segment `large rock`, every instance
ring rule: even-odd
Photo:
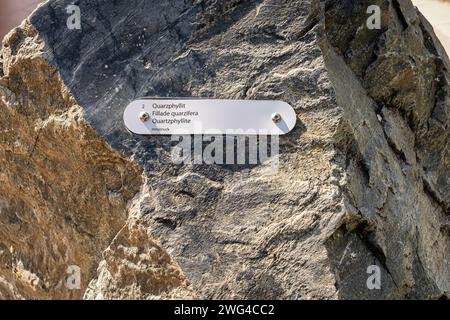
[[[116,2],[94,0],[80,2],[82,30],[68,30],[66,7],[72,1],[49,1],[4,39],[0,65],[1,122],[0,149],[0,293],[3,298],[258,298],[262,299],[441,298],[450,293],[450,151],[449,147],[450,97],[450,62],[429,25],[408,0],[248,1],[138,1]],[[126,104],[140,96],[180,96],[284,100],[294,107],[299,118],[295,130],[281,139],[279,171],[273,172],[271,165],[176,165],[170,161],[171,137],[131,135],[123,125],[122,114]],[[369,30],[366,26],[368,5],[378,4],[382,11],[382,29]],[[66,269],[71,265],[80,266],[82,283],[78,291],[65,286]],[[366,284],[369,265],[381,268],[381,290],[369,290]]]

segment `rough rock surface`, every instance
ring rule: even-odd
[[[321,299],[440,298],[450,295],[450,138],[450,62],[428,23],[407,0],[312,0],[200,1],[188,0],[115,2],[98,0],[80,2],[82,30],[68,30],[66,7],[71,1],[47,1],[31,17],[4,39],[0,62],[0,164],[0,298],[198,298]],[[127,132],[122,121],[123,108],[139,96],[183,96],[283,100],[293,105],[299,117],[295,130],[281,139],[279,171],[273,172],[269,163],[254,166],[171,164],[171,137],[138,137]],[[78,265],[82,272],[81,290],[69,290],[63,283],[68,265]],[[367,6],[375,4],[382,8],[382,29],[370,31],[366,26]],[[381,290],[369,290],[366,285],[368,265],[381,267]]]

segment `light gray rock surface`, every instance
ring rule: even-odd
[[[3,297],[138,298],[325,299],[442,298],[450,293],[450,173],[449,124],[450,119],[449,60],[430,27],[408,0],[248,1],[91,1],[80,2],[82,31],[66,29],[68,1],[48,1],[21,26],[4,39],[0,85],[2,122],[12,137],[0,141],[2,173],[0,177],[7,187],[0,187],[1,237],[0,293]],[[142,96],[210,97],[232,99],[281,99],[291,104],[298,114],[297,128],[281,139],[279,171],[273,172],[270,165],[175,165],[170,161],[171,137],[138,137],[128,132],[121,121],[124,108],[131,101]],[[72,293],[59,284],[68,264],[80,265],[83,276],[82,289]],[[382,8],[382,29],[370,31],[366,26],[367,6],[375,4]],[[381,267],[381,290],[369,290],[366,284],[370,264]],[[65,179],[50,181],[45,173],[56,169]],[[18,269],[29,278],[34,274],[40,280],[27,282],[16,274]],[[60,219],[59,206],[66,202],[65,215],[72,218]],[[9,192],[10,188],[23,189],[26,185],[36,192]],[[24,156],[16,156],[18,139],[22,141]],[[37,252],[30,243],[47,238]],[[58,144],[58,137],[65,137],[71,144]],[[45,224],[31,219],[35,216],[46,217]],[[49,153],[60,155],[48,163]],[[57,251],[53,244],[57,242],[65,244]],[[27,283],[46,283],[37,288]],[[93,161],[82,160],[87,153]],[[47,187],[49,198],[41,193]],[[69,184],[81,186],[75,191]]]

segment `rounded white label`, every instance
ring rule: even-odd
[[[261,100],[224,100],[202,99],[148,99],[144,98],[131,102],[126,108],[123,116],[126,127],[133,133],[144,135],[200,134],[223,134],[246,135],[260,134],[273,135],[282,135],[291,131],[296,123],[296,113],[290,105],[283,101]]]

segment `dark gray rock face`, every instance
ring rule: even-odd
[[[362,170],[369,188],[361,193],[360,186],[349,190],[355,206],[367,223],[361,232],[381,261],[389,271],[401,297],[416,298],[438,296],[448,291],[447,273],[449,269],[448,255],[449,249],[447,228],[449,216],[449,158],[450,152],[448,148],[449,134],[449,63],[448,56],[434,35],[428,23],[408,1],[380,1],[379,5],[383,9],[384,17],[381,29],[374,34],[358,26],[360,18],[351,14],[353,10],[342,10],[346,4],[331,2],[325,15],[326,25],[325,29],[331,50],[324,49],[327,66],[336,91],[338,104],[348,109],[347,118],[350,123],[358,157],[362,157],[362,167],[347,166],[347,173],[353,178]],[[378,121],[363,110],[377,114]],[[338,19],[335,12],[344,12]],[[361,6],[370,5],[362,1]]]
[[[450,61],[426,21],[408,0],[318,1],[268,0],[246,1],[231,0],[217,1],[80,1],[82,30],[68,30],[66,7],[73,2],[55,0],[42,5],[29,19],[44,44],[42,56],[55,69],[79,105],[87,122],[109,145],[144,168],[145,182],[133,200],[126,231],[121,231],[107,250],[84,295],[87,299],[159,296],[150,285],[129,295],[123,294],[121,263],[132,274],[136,257],[130,248],[122,258],[121,245],[140,247],[133,234],[153,234],[189,280],[196,297],[206,298],[283,299],[325,299],[440,298],[450,293],[449,188]],[[122,121],[123,110],[130,101],[143,96],[174,97],[208,97],[232,99],[278,99],[290,103],[299,115],[296,128],[280,140],[280,169],[274,173],[269,163],[250,166],[174,164],[170,160],[171,137],[139,137],[127,132]],[[382,26],[380,30],[368,30],[366,7],[376,4],[381,8]],[[381,269],[381,288],[372,290],[367,287],[368,269],[373,264]],[[139,281],[145,282],[149,273],[139,271]],[[151,256],[152,249],[142,248],[144,252]],[[132,230],[137,221],[139,232]],[[126,281],[127,288],[134,284]]]
[[[191,75],[190,67],[173,62],[173,57],[183,46],[195,28],[193,23],[201,5],[194,5],[194,1],[177,1],[173,2],[161,1],[84,1],[79,3],[82,16],[81,30],[69,30],[66,25],[68,15],[65,8],[73,2],[67,1],[50,1],[33,15],[30,19],[48,46],[47,56],[50,63],[59,69],[61,76],[83,106],[88,120],[112,145],[131,152],[136,141],[126,134],[122,119],[123,107],[137,97],[151,95],[183,95],[182,85]],[[162,66],[166,64],[172,65],[167,71]],[[177,69],[181,73],[173,74]],[[170,83],[179,83],[175,87]]]

